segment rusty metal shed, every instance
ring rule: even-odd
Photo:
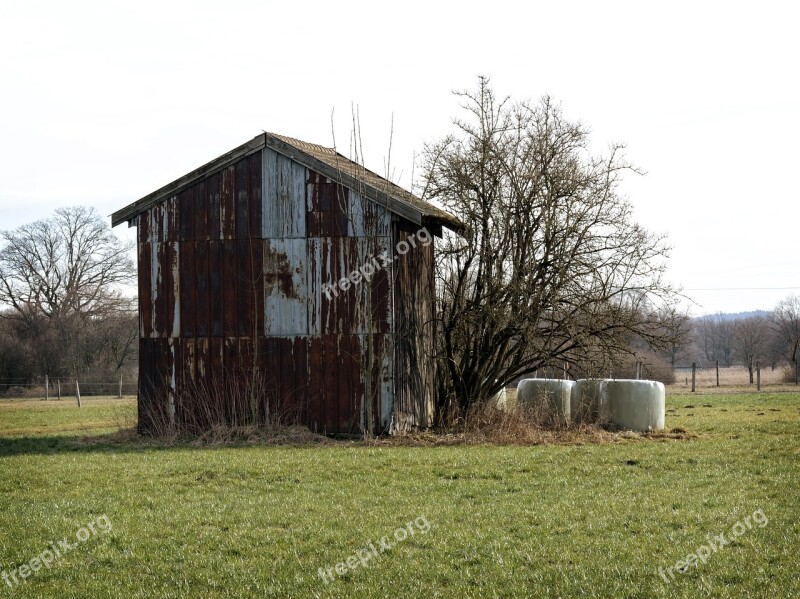
[[[257,137],[111,215],[112,227],[125,222],[138,228],[138,282],[140,318],[139,431],[155,432],[163,421],[196,429],[221,424],[263,424],[277,413],[320,432],[402,432],[431,425],[434,401],[433,335],[434,325],[433,244],[423,242],[444,227],[459,230],[457,219],[328,148],[265,132]],[[359,284],[335,284],[361,268]]]

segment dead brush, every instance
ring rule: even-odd
[[[541,401],[530,405],[513,404],[501,410],[490,402],[485,402],[471,407],[465,419],[461,431],[465,444],[486,443],[534,445],[543,444],[573,444],[613,442],[614,434],[596,425],[585,422],[567,424],[554,416],[545,402]]]
[[[201,445],[221,445],[247,443],[319,443],[322,437],[298,425],[304,406],[297,404],[287,397],[278,397],[276,392],[268,387],[260,377],[227,375],[198,381],[184,382],[181,393],[139,394],[137,432],[166,442],[187,441]],[[162,384],[161,389],[170,387]]]

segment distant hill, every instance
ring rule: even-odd
[[[725,321],[733,321],[756,316],[768,317],[769,312],[765,310],[754,310],[752,311],[734,313],[726,313],[708,314],[697,318],[713,317],[713,318]]]

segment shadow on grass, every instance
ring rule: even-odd
[[[119,453],[149,451],[153,450],[164,451],[180,449],[214,449],[222,447],[243,447],[256,445],[275,446],[283,445],[299,447],[315,447],[320,445],[340,443],[334,439],[313,433],[304,427],[291,426],[268,429],[258,429],[252,428],[213,430],[202,436],[189,438],[178,437],[168,438],[157,438],[139,435],[134,428],[126,428],[113,433],[80,436],[72,435],[45,435],[10,437],[0,438],[0,456],[56,454],[65,453]]]
[[[646,442],[691,440],[700,436],[681,428],[643,433],[624,431],[612,431],[593,426],[580,425],[559,430],[536,429],[533,436],[508,435],[488,428],[469,432],[423,432],[394,436],[384,436],[367,439],[361,436],[345,435],[328,436],[314,433],[304,426],[215,428],[200,436],[190,437],[152,437],[139,435],[134,428],[125,428],[113,433],[86,435],[53,434],[12,437],[0,437],[0,457],[22,455],[40,455],[70,453],[121,453],[149,451],[166,451],[182,449],[216,449],[226,447],[283,446],[313,448],[321,446],[360,447],[429,447],[463,445],[576,445],[618,443],[642,441]]]

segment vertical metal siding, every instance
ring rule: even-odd
[[[434,292],[433,243],[425,247],[418,243],[416,248],[401,256],[395,261],[395,273],[394,288],[396,328],[394,432],[406,432],[413,429],[431,426],[433,422],[434,396]],[[402,219],[395,225],[395,244],[417,233],[418,227]]]
[[[413,251],[386,267],[380,268],[360,284],[327,297],[324,291],[384,252],[391,255],[399,235],[411,232],[410,225],[393,229],[390,210],[267,148],[197,183],[137,217],[140,308],[140,408],[157,406],[165,415],[174,403],[176,420],[202,424],[207,414],[219,409],[231,423],[245,415],[234,413],[232,404],[203,407],[186,394],[191,390],[241,386],[256,378],[261,392],[257,409],[259,422],[277,410],[322,432],[350,432],[389,429],[394,417],[396,431],[429,424],[432,407],[432,369],[418,363],[428,352],[433,288],[431,251]],[[203,401],[224,402],[225,393],[203,396]]]

